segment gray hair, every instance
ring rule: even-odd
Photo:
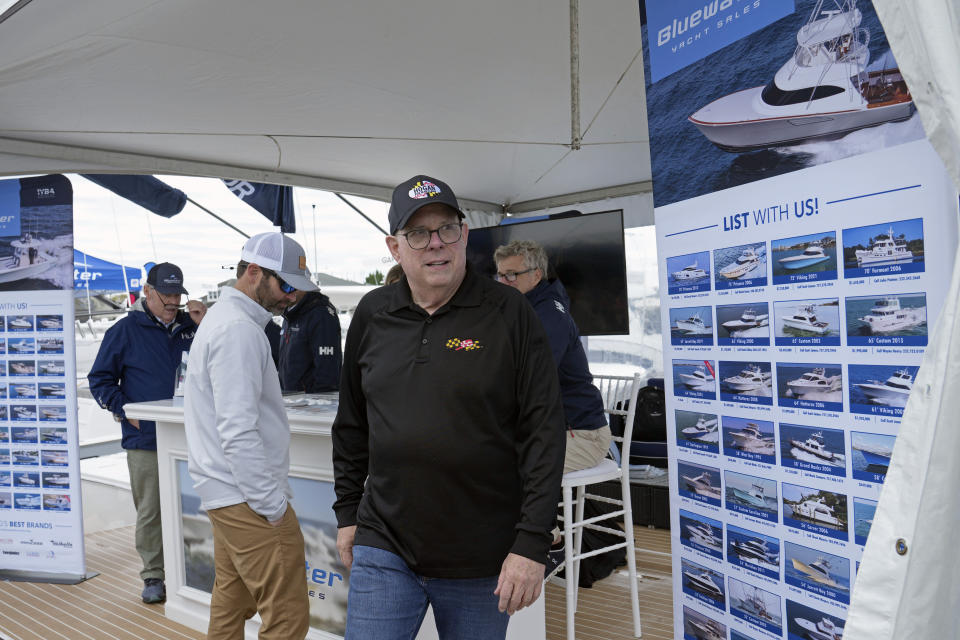
[[[502,260],[514,256],[518,256],[522,257],[526,268],[539,269],[541,273],[541,277],[546,280],[548,276],[548,259],[545,251],[541,245],[531,240],[513,240],[509,244],[498,247],[494,254],[494,260],[498,263]]]

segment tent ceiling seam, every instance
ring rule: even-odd
[[[270,135],[265,136],[273,142],[277,149],[277,160],[276,165],[274,168],[275,171],[280,171],[280,167],[282,166],[282,159],[283,151],[281,146],[274,136]]]
[[[576,150],[580,149],[581,139],[580,122],[581,118],[580,71],[579,24],[579,0],[570,0],[570,82],[571,104],[571,136],[570,145],[571,149]]]

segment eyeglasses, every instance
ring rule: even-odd
[[[436,233],[439,239],[445,244],[451,244],[460,240],[462,235],[462,223],[457,222],[445,224],[436,229],[431,230],[422,228],[413,229],[404,233],[396,233],[395,235],[404,236],[411,249],[418,250],[425,249],[430,243],[433,233]]]
[[[286,282],[275,272],[271,270],[261,267],[262,271],[269,276],[271,276],[277,280],[280,287],[281,291],[287,294],[293,293],[297,289]]]
[[[503,273],[499,272],[496,275],[497,280],[511,282],[515,282],[519,276],[530,272],[536,270],[536,268],[529,268],[522,271],[515,272],[511,271]]]

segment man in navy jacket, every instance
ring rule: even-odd
[[[335,391],[339,389],[342,364],[341,331],[337,310],[327,297],[318,291],[296,291],[297,301],[285,310],[280,343],[279,370],[281,388],[285,392],[299,392],[313,393]]]
[[[111,412],[122,427],[122,446],[126,451],[132,493],[137,512],[136,547],[144,565],[140,577],[145,581],[141,599],[148,604],[165,601],[164,572],[155,422],[126,419],[122,405],[127,403],[166,399],[174,396],[175,376],[184,352],[189,351],[197,326],[188,313],[179,309],[181,297],[184,293],[182,270],[170,263],[160,263],[150,269],[143,290],[143,296],[129,313],[106,331],[96,359],[88,375],[91,393],[100,406]]]
[[[560,280],[547,280],[548,261],[544,249],[536,242],[516,240],[496,250],[494,257],[497,267],[499,281],[524,293],[534,308],[546,332],[558,373],[568,436],[563,473],[594,467],[606,456],[611,440],[611,433],[607,423],[599,390],[592,383],[592,379],[578,329],[569,311],[570,301]]]

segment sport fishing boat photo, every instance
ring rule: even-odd
[[[760,257],[753,248],[749,247],[742,251],[741,255],[733,262],[725,266],[718,272],[719,276],[728,279],[737,279],[754,270],[760,264]]]
[[[830,565],[827,559],[821,556],[816,560],[808,564],[796,558],[791,558],[793,568],[804,574],[809,578],[818,583],[838,589],[846,590],[846,588],[836,582],[836,580],[829,573]]]
[[[739,605],[735,607],[759,618],[767,620],[773,620],[773,616],[768,609],[764,600],[759,594],[757,589],[753,588],[753,593],[748,595],[744,594],[743,598],[739,599]]]
[[[717,418],[709,419],[701,415],[694,426],[683,428],[681,432],[685,438],[699,440],[710,439],[714,442],[718,442],[718,422]]]
[[[886,235],[881,235],[874,238],[870,248],[866,250],[856,250],[857,267],[872,266],[878,266],[910,262],[914,261],[914,255],[907,247],[906,242],[895,238],[891,225]]]
[[[871,447],[864,448],[862,447],[854,447],[854,449],[862,455],[868,465],[872,465],[878,467],[889,467],[891,461],[892,453],[891,449],[886,449]]]
[[[678,376],[682,383],[688,387],[695,388],[700,388],[706,386],[711,386],[715,383],[715,379],[713,375],[708,373],[704,367],[698,367],[691,373],[685,373]]]
[[[842,526],[843,521],[834,514],[834,509],[824,503],[822,496],[815,499],[811,498],[805,499],[791,507],[795,518],[809,520],[815,523],[829,525],[837,527]]]
[[[34,420],[36,417],[36,412],[29,407],[23,406],[14,406],[12,409],[13,413],[16,414],[17,418],[23,420]]]
[[[803,618],[794,618],[797,625],[804,629],[809,640],[842,640],[844,628],[834,624],[831,620],[824,618],[815,623]]]
[[[723,325],[728,331],[741,330],[764,326],[768,324],[769,314],[757,314],[754,309],[747,309],[742,312],[741,318],[724,322]]]
[[[689,587],[717,600],[723,599],[723,590],[715,583],[710,574],[704,571],[698,572],[693,572],[688,570],[684,570],[683,575]]]
[[[800,378],[788,382],[787,385],[794,396],[800,397],[812,392],[825,392],[834,391],[841,388],[842,383],[841,376],[837,376],[825,377],[825,368],[817,367],[813,371],[802,374]]]
[[[31,329],[33,325],[28,317],[22,316],[17,316],[8,321],[8,327],[11,329]]]
[[[845,466],[845,454],[830,451],[826,448],[822,432],[817,432],[811,434],[806,440],[790,439],[791,448],[790,453],[794,459],[837,466]]]
[[[807,305],[793,314],[784,316],[783,321],[784,326],[797,330],[816,334],[820,335],[824,335],[830,332],[830,328],[829,323],[817,319],[813,306]]]
[[[899,298],[890,296],[876,301],[868,314],[857,319],[868,327],[873,334],[889,333],[909,329],[926,323],[926,307],[902,309]]]
[[[754,507],[765,509],[769,508],[766,503],[764,489],[761,485],[756,484],[752,484],[751,488],[746,491],[736,487],[730,487],[737,500]]]
[[[688,525],[687,530],[691,540],[708,547],[720,549],[722,545],[722,539],[714,534],[710,526],[702,523],[692,525]]]
[[[685,319],[678,319],[676,323],[676,329],[685,332],[689,335],[699,335],[712,333],[712,328],[707,326],[698,313]]]
[[[63,375],[66,369],[62,363],[50,362],[41,362],[39,365],[40,373],[44,375]]]
[[[42,318],[38,323],[40,327],[51,330],[56,329],[61,329],[63,325],[61,319],[55,318]]]
[[[830,259],[825,253],[819,242],[812,242],[807,245],[802,253],[798,255],[785,257],[777,260],[783,268],[789,270],[797,270],[815,265]]]
[[[34,478],[25,474],[19,476],[15,476],[15,484],[19,486],[34,486],[38,483]]]
[[[895,67],[868,71],[870,31],[860,27],[862,16],[854,0],[837,0],[838,10],[824,10],[824,0],[818,0],[805,25],[798,31],[793,55],[777,72],[769,85],[738,91],[713,101],[687,118],[711,142],[724,151],[741,152],[826,138],[836,138],[858,129],[910,118],[914,109],[912,99],[899,69]]]
[[[10,370],[14,373],[25,375],[33,375],[35,372],[35,366],[31,363],[27,362],[11,361],[9,365]]]
[[[700,475],[695,477],[683,476],[682,477],[686,484],[687,489],[699,495],[719,499],[720,497],[720,488],[711,485],[711,476],[709,472],[704,471]]]
[[[59,407],[43,407],[39,410],[44,419],[53,420],[66,420],[66,412],[65,408]]]
[[[16,506],[20,508],[39,508],[41,503],[41,499],[40,495],[29,494],[16,497],[15,502]]]
[[[748,423],[739,431],[735,431],[729,433],[734,445],[738,448],[748,452],[773,454],[775,443],[774,436],[764,437],[756,423]]]
[[[684,281],[701,279],[707,277],[707,272],[701,268],[699,268],[697,263],[695,260],[693,263],[676,272],[672,273],[672,277],[677,281]]]
[[[731,543],[732,548],[742,559],[760,561],[766,564],[774,565],[778,564],[778,556],[770,553],[764,541],[758,538],[753,538],[746,541],[737,540]]]
[[[39,457],[36,451],[15,451],[14,454],[14,464],[23,464],[36,465],[39,461]]]
[[[699,640],[725,640],[726,634],[722,626],[718,623],[709,619],[701,620],[688,620],[687,623],[690,627],[694,636]]]
[[[772,374],[769,372],[763,372],[757,364],[748,364],[741,372],[736,375],[723,379],[723,383],[729,388],[739,393],[748,392],[771,387],[771,382]]]
[[[865,383],[859,383],[855,385],[872,403],[890,406],[904,407],[912,389],[913,377],[907,369],[895,371],[884,383],[874,380]]]
[[[58,256],[43,245],[42,241],[27,232],[17,240],[13,240],[10,244],[13,249],[13,254],[4,258],[0,259],[0,283],[6,283],[28,278],[35,278],[58,264]]]

